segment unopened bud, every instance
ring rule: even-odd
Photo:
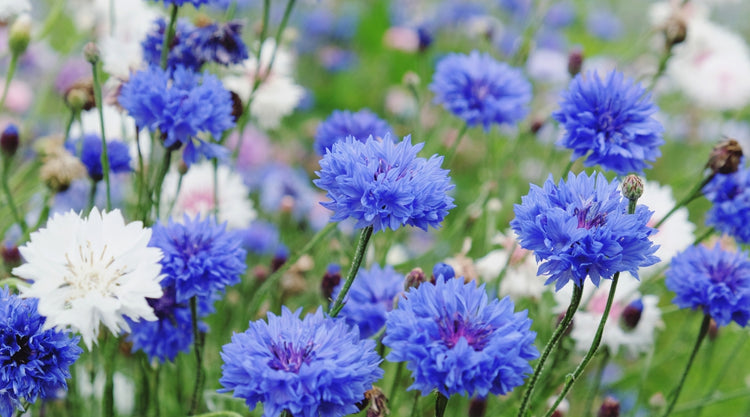
[[[640,298],[630,303],[623,311],[621,316],[622,324],[626,329],[631,330],[636,328],[641,318],[643,309],[644,308],[642,300]]]
[[[84,80],[80,80],[74,83],[64,94],[64,99],[67,105],[72,109],[78,111],[86,111],[96,107],[96,102],[94,92],[92,79],[86,79]]]
[[[455,272],[452,266],[445,263],[437,263],[433,268],[433,277],[436,279],[442,276],[444,280],[455,278]]]
[[[643,195],[644,185],[642,180],[638,176],[630,174],[623,180],[622,187],[622,195],[631,201],[636,201]]]
[[[402,83],[406,86],[411,87],[417,87],[419,86],[421,81],[419,76],[414,72],[413,71],[409,71],[404,74],[404,75],[402,79]]]
[[[22,261],[20,251],[16,245],[12,245],[8,246],[2,245],[2,247],[0,250],[3,262],[7,269],[10,270],[20,265]]]
[[[729,139],[715,146],[712,151],[706,166],[708,168],[714,173],[727,174],[733,173],[738,170],[743,154],[740,144],[735,139]]]
[[[268,270],[265,266],[261,265],[256,265],[253,269],[253,273],[252,271],[253,276],[258,283],[261,283],[265,281],[268,277]]]
[[[612,397],[607,397],[604,401],[599,410],[596,417],[619,417],[620,413],[620,404],[617,400]]]
[[[25,52],[31,39],[31,16],[27,14],[21,14],[10,27],[8,39],[8,45],[12,55],[19,56]]]
[[[681,18],[672,16],[668,19],[664,25],[663,32],[665,39],[667,49],[670,50],[675,45],[685,41],[687,34],[687,26],[684,20]]]
[[[321,290],[325,299],[328,300],[332,298],[332,295],[335,288],[340,283],[341,279],[341,269],[339,265],[335,264],[329,264],[321,282]]]
[[[365,417],[384,417],[390,414],[390,411],[387,406],[388,401],[383,391],[379,387],[374,387],[365,393],[365,401],[370,404]]]
[[[411,288],[418,288],[421,284],[425,282],[426,277],[422,269],[417,267],[417,268],[412,269],[412,271],[406,276],[404,284],[404,290],[407,291]]]
[[[15,124],[9,124],[5,129],[0,136],[0,148],[4,156],[9,157],[13,157],[15,154],[19,146],[19,137],[18,130]]]
[[[486,413],[487,407],[487,402],[486,398],[473,398],[469,404],[469,408],[468,417],[484,417]]]
[[[649,406],[657,410],[664,408],[666,405],[666,400],[664,396],[661,392],[657,392],[650,397],[648,401]]]
[[[98,46],[93,42],[88,42],[84,47],[83,54],[86,60],[90,63],[94,64],[98,62],[100,58],[100,52]]]
[[[185,160],[180,159],[177,169],[179,174],[181,175],[185,175],[189,170],[189,166],[183,161]]]
[[[541,129],[544,125],[544,120],[538,119],[534,119],[531,124],[530,127],[530,131],[531,133],[536,135]]]
[[[707,335],[708,336],[710,341],[714,341],[718,336],[719,332],[719,327],[716,321],[712,318],[711,318]]]
[[[233,91],[230,91],[230,94],[232,102],[232,110],[231,115],[235,123],[241,117],[244,112],[244,106],[242,100],[238,94]]]
[[[574,48],[569,54],[568,59],[568,72],[572,78],[579,74],[582,68],[584,57],[582,49],[578,48]]]
[[[433,42],[433,36],[428,30],[423,27],[418,27],[417,31],[419,42],[419,46],[418,48],[420,52],[426,51]]]
[[[275,254],[271,262],[271,272],[275,272],[284,265],[288,259],[289,255],[288,249],[285,245],[280,245]]]

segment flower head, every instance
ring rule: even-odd
[[[196,161],[201,155],[210,158],[222,157],[229,152],[219,145],[199,138],[199,134],[209,134],[218,139],[226,129],[234,127],[232,116],[232,100],[230,94],[216,77],[207,73],[202,76],[179,66],[172,72],[164,71],[154,65],[146,69],[132,74],[130,80],[123,85],[119,97],[119,102],[135,120],[139,127],[161,132],[165,148],[186,146],[183,155],[184,161],[189,165]]]
[[[185,19],[178,19],[175,29],[175,33],[168,53],[167,64],[167,68],[174,69],[180,66],[196,71],[200,70],[206,59],[198,55],[194,49],[186,41],[196,31],[195,27]],[[151,66],[160,66],[162,49],[162,45],[167,24],[164,18],[161,17],[153,21],[154,28],[149,32],[141,43],[144,61]]]
[[[343,140],[348,136],[352,136],[358,140],[364,142],[371,136],[375,138],[382,138],[392,130],[388,123],[366,108],[354,113],[347,110],[342,111],[336,110],[324,121],[318,126],[315,139],[314,147],[316,152],[320,155],[325,155],[327,150],[332,149],[333,144],[338,141]]]
[[[210,216],[202,220],[198,217],[191,218],[186,215],[181,223],[171,220],[165,225],[158,223],[154,225],[154,231],[150,245],[163,251],[165,257],[161,260],[162,272],[165,276],[161,286],[175,286],[176,303],[187,303],[193,295],[201,299],[214,296],[215,292],[221,292],[228,286],[238,283],[246,268],[245,260],[246,252],[242,247],[241,235],[226,230],[226,224],[218,225]]]
[[[744,327],[750,318],[750,261],[747,252],[733,252],[722,249],[717,245],[712,249],[702,246],[692,246],[672,259],[670,267],[666,272],[666,287],[677,294],[673,301],[680,308],[701,309],[713,318],[720,327],[733,321]]]
[[[742,167],[736,172],[729,174],[716,174],[712,181],[704,187],[703,191],[706,197],[712,204],[711,208],[707,214],[706,224],[714,227],[718,230],[733,237],[738,241],[745,244],[750,243],[750,168]]]
[[[617,272],[626,271],[638,278],[638,268],[655,264],[659,259],[653,255],[657,248],[648,237],[656,231],[647,225],[652,213],[644,205],[638,205],[634,214],[627,214],[628,200],[621,197],[617,181],[609,183],[603,175],[595,174],[589,177],[584,171],[577,176],[570,172],[567,182],[561,180],[557,186],[550,175],[542,188],[532,184],[529,194],[521,198],[523,203],[514,207],[516,218],[511,221],[511,227],[518,236],[521,247],[534,251],[538,261],[545,261],[539,266],[538,275],[549,275],[546,285],[556,281],[556,291],[572,279],[577,286],[582,286],[587,275],[597,287],[601,278],[609,279]]]
[[[87,171],[90,178],[96,181],[100,181],[103,177],[103,170],[101,162],[102,146],[102,142],[100,136],[93,134],[89,134],[79,139],[68,142],[65,146],[68,151],[79,156]],[[128,145],[121,141],[117,140],[111,140],[107,142],[107,153],[110,171],[116,173],[128,172],[132,170],[130,163],[131,160]],[[77,152],[80,148],[80,154]]]
[[[455,207],[453,199],[446,193],[454,188],[445,170],[440,168],[443,156],[434,155],[427,160],[416,156],[425,144],[412,145],[410,136],[395,144],[388,134],[382,141],[369,138],[363,143],[350,136],[334,144],[332,149],[320,160],[321,171],[316,172],[320,178],[313,182],[325,191],[332,201],[320,204],[334,212],[331,221],[339,221],[351,217],[357,221],[356,227],[373,226],[376,231],[382,231],[388,228],[395,230],[406,224],[427,230],[428,226],[437,227],[451,208]]]
[[[248,58],[248,53],[247,48],[241,36],[242,24],[239,20],[225,23],[215,23],[201,27],[192,32],[186,41],[186,46],[191,49],[193,53],[203,61],[208,62],[215,62],[222,65],[227,66],[231,64],[239,64]]]
[[[526,117],[532,96],[531,84],[525,79],[521,71],[506,64],[497,61],[488,54],[474,51],[470,55],[458,54],[450,54],[438,62],[430,89],[435,95],[435,102],[441,104],[448,110],[465,121],[470,127],[481,123],[486,131],[493,123],[502,124],[515,124]]]
[[[381,360],[374,349],[375,341],[366,339],[361,340],[357,329],[348,326],[344,320],[325,317],[321,309],[300,319],[301,309],[293,313],[283,306],[280,317],[268,312],[267,320],[253,321],[245,332],[233,335],[231,343],[224,346],[221,355],[224,362],[220,382],[224,387],[220,392],[234,391],[234,397],[244,398],[251,410],[260,402],[264,405],[264,417],[278,416],[284,410],[288,410],[292,415],[302,417],[336,417],[358,412],[356,403],[364,399],[365,392],[372,388],[372,384],[382,377],[383,372],[378,366]]]
[[[387,312],[392,310],[395,297],[403,291],[404,276],[396,272],[392,266],[388,265],[382,268],[378,265],[374,265],[368,270],[360,270],[347,295],[347,300],[338,317],[344,318],[351,326],[358,326],[362,338],[370,337],[379,331],[385,324]],[[340,292],[343,282],[335,287],[332,297],[335,300]]]
[[[435,284],[424,283],[417,288],[412,288],[398,300],[398,307],[388,314],[384,344],[392,349],[386,360],[397,362],[406,361],[406,366],[412,373],[414,381],[410,389],[419,389],[424,396],[434,389],[447,396],[458,394],[474,395],[485,397],[490,394],[506,394],[515,387],[523,384],[523,379],[532,369],[528,362],[538,357],[538,350],[533,346],[536,333],[529,330],[531,323],[526,311],[515,313],[513,302],[507,297],[501,300],[488,298],[483,285],[478,287],[474,281],[465,284],[463,279],[446,279],[438,278]]]
[[[141,222],[133,222],[126,224],[120,211],[101,212],[95,207],[85,220],[72,211],[51,217],[45,228],[31,234],[30,241],[19,249],[26,263],[12,270],[15,275],[33,281],[30,287],[21,289],[22,297],[34,297],[39,299],[38,312],[46,318],[44,329],[70,327],[81,334],[84,342],[89,349],[98,336],[100,323],[117,336],[121,330],[129,331],[127,317],[134,321],[157,319],[146,298],[159,298],[162,294],[159,261],[162,257],[161,250],[148,246],[152,229],[144,228]]]
[[[559,111],[553,114],[554,118],[564,126],[566,132],[560,142],[562,146],[573,150],[572,161],[588,154],[584,166],[600,165],[604,169],[613,171],[620,175],[631,173],[643,174],[643,169],[651,166],[646,162],[654,162],[661,154],[659,148],[664,142],[662,138],[663,126],[651,116],[659,110],[651,100],[651,95],[639,84],[619,72],[612,70],[603,81],[596,72],[591,71],[576,76],[571,82],[568,90],[562,93]]]
[[[10,417],[16,408],[20,410],[24,401],[32,403],[38,398],[54,397],[59,389],[67,389],[66,379],[71,377],[68,369],[77,359],[82,351],[78,346],[79,338],[70,336],[67,332],[53,329],[44,329],[45,318],[37,312],[37,299],[22,299],[10,293],[7,288],[0,288],[0,365],[0,417]]]

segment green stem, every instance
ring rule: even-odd
[[[256,312],[258,307],[265,296],[274,287],[277,282],[289,268],[297,262],[300,258],[323,240],[337,227],[338,223],[330,222],[322,229],[298,252],[291,257],[277,270],[268,277],[255,292],[249,302],[249,311],[251,314]]]
[[[99,114],[99,119],[100,125],[102,146],[101,155],[101,161],[103,176],[106,187],[106,208],[108,212],[112,209],[109,170],[109,162],[107,148],[107,143],[105,133],[105,126],[103,112],[103,107],[101,87],[97,62],[92,62],[93,84],[96,104]]]
[[[213,213],[217,223],[219,222],[219,201],[218,194],[219,196],[218,181],[218,160],[214,158],[212,162],[213,164]],[[177,194],[175,194],[175,202],[177,197]],[[179,178],[182,179],[182,176]]]
[[[2,157],[2,174],[0,179],[3,191],[15,223],[19,224],[23,235],[28,234],[28,226],[24,219],[21,215],[14,201],[8,181],[9,173],[9,169],[11,161],[11,157],[4,155]]]
[[[732,365],[736,363],[736,357],[737,355],[745,344],[749,335],[750,335],[748,332],[742,332],[736,344],[730,354],[726,358],[719,372],[711,384],[708,385],[711,389],[708,394],[704,396],[705,401],[707,402],[713,398],[720,384],[725,378],[727,373]],[[702,414],[703,406],[701,405],[696,411],[695,416],[699,416]]]
[[[10,86],[11,82],[16,70],[18,62],[18,54],[12,54],[8,70],[5,81],[3,92],[0,98],[0,111],[4,110],[4,106]]]
[[[438,417],[444,417],[446,406],[447,408],[448,399],[445,395],[439,392],[436,392],[436,401],[435,416]]]
[[[546,361],[550,354],[555,348],[569,326],[574,314],[577,310],[581,300],[583,291],[583,286],[578,286],[574,285],[571,301],[565,315],[556,328],[551,338],[545,347],[538,363],[524,393],[521,405],[519,409],[518,417],[526,417],[526,413],[538,379],[544,367]]]
[[[266,71],[263,75],[263,81],[267,78],[275,61],[281,38],[286,27],[296,0],[288,0],[284,12],[280,25],[275,36],[275,43]],[[260,60],[259,63],[260,66]]]
[[[160,65],[162,69],[167,69],[168,57],[171,43],[175,35],[175,30],[178,12],[179,8],[176,4],[173,4],[171,10],[169,23],[165,31],[163,39],[162,46],[160,61]]]
[[[712,228],[707,229],[703,234],[696,238],[693,244],[693,245],[697,245],[705,240],[712,235],[712,234],[716,232],[716,231],[715,227],[710,227]]]
[[[419,411],[419,404],[420,394],[418,390],[417,392],[415,392],[414,400],[411,413],[411,417],[418,417]]]
[[[456,155],[458,147],[463,138],[467,132],[469,127],[468,124],[464,124],[450,149],[446,156],[447,160],[443,166],[451,167]]]
[[[199,410],[201,401],[201,396],[205,379],[203,367],[203,334],[200,332],[198,324],[199,320],[197,312],[197,296],[193,296],[190,300],[190,307],[192,319],[192,329],[194,340],[194,348],[196,360],[196,380],[191,402],[191,406],[188,415],[194,415]]]
[[[162,186],[167,173],[168,173],[171,162],[172,151],[168,149],[165,149],[164,157],[158,173],[153,187],[154,191],[152,195],[151,203],[155,208],[155,215],[157,219],[160,215],[160,207]],[[145,213],[145,217],[147,218],[150,211],[150,207]]]
[[[5,288],[3,287],[7,286],[11,289],[18,289],[23,286],[24,287],[28,287],[28,284],[24,281],[17,278],[10,277],[6,277],[8,278],[0,279],[0,288]]]
[[[709,329],[711,317],[705,313],[697,339],[686,366],[682,374],[679,382],[669,403],[666,411],[662,417],[666,417],[670,415],[673,410],[682,389],[688,373],[699,349]]]
[[[397,396],[398,392],[397,390],[404,366],[405,366],[405,362],[398,362],[396,372],[392,383],[391,385],[390,394],[388,398],[389,403],[396,404],[395,399]]]
[[[562,391],[558,396],[555,402],[545,415],[546,417],[550,417],[555,411],[572,387],[575,382],[580,376],[596,353],[600,344],[604,329],[607,320],[612,306],[620,272],[616,272],[612,280],[611,286],[603,314],[598,326],[594,339],[587,353],[572,375],[568,375]]]
[[[243,133],[250,116],[250,109],[254,94],[261,82],[261,61],[263,46],[267,37],[269,21],[270,19],[270,0],[264,0],[263,5],[263,14],[261,30],[259,36],[259,44],[255,56],[256,66],[253,83],[244,111],[238,123],[239,128],[237,130],[239,136],[237,144],[233,153],[233,158],[237,158],[243,139]]]
[[[648,90],[653,90],[654,87],[659,78],[663,75],[667,67],[667,64],[672,55],[672,54],[670,45],[660,59],[659,64],[657,71],[652,78],[648,88]]]
[[[72,125],[77,118],[77,115],[78,111],[74,109],[71,109],[71,114],[69,119],[66,125],[64,137],[64,142],[67,142],[69,138]]]
[[[609,362],[610,357],[611,357],[609,349],[605,348],[602,356],[601,361],[594,377],[593,389],[589,393],[584,410],[587,417],[592,415],[592,408],[594,400],[601,387],[602,378],[605,370],[606,366]]]
[[[358,272],[366,251],[368,243],[373,232],[373,226],[368,226],[362,229],[351,265],[345,282],[334,303],[329,310],[329,316],[335,318],[344,306],[344,300]]]
[[[118,339],[113,335],[107,334],[103,344],[105,350],[104,354],[106,359],[104,364],[105,372],[105,383],[103,397],[103,413],[105,417],[114,417],[114,383],[115,363],[118,344]]]
[[[563,179],[565,179],[568,174],[573,166],[575,162],[575,160],[572,160],[568,162],[568,163],[564,168],[562,172],[561,177]]]
[[[173,212],[176,203],[178,199],[181,188],[183,181],[184,176],[185,174],[181,171],[179,175],[178,180],[177,186],[175,192],[175,196],[170,203],[170,205],[166,213],[167,216],[171,215]],[[214,198],[216,202],[217,201],[216,196]],[[218,216],[217,214],[217,218],[218,220]]]
[[[702,191],[703,187],[709,183],[714,177],[716,173],[712,173],[699,183],[681,200],[660,220],[656,224],[654,228],[658,229],[666,220],[680,208],[686,205],[702,195]]]
[[[16,410],[13,412],[13,416],[16,417],[21,417],[28,409],[30,405],[29,401],[23,400],[21,406],[21,410]]]
[[[91,182],[88,201],[87,210],[89,214],[95,205],[95,201],[97,189],[97,183],[96,181],[92,179]]]

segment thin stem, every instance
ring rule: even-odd
[[[171,160],[172,151],[166,148],[162,164],[155,180],[153,197],[152,198],[151,203],[155,208],[155,215],[157,219],[160,215],[160,211],[161,191],[163,183],[170,166]],[[145,216],[148,217],[148,213],[150,210],[150,206],[148,211],[147,209]]]
[[[199,329],[198,323],[199,319],[197,313],[197,296],[193,296],[190,300],[190,307],[192,319],[192,329],[194,340],[194,348],[196,360],[196,380],[191,402],[191,406],[188,415],[195,415],[199,410],[201,401],[200,400],[205,378],[204,374],[202,353],[203,349],[203,336]]]
[[[411,417],[418,417],[419,411],[419,403],[420,395],[419,390],[415,392],[414,400],[411,413]]]
[[[669,416],[673,410],[682,389],[688,373],[699,349],[709,329],[711,317],[705,313],[697,339],[686,366],[682,374],[679,382],[675,390],[671,400],[663,417]]]
[[[118,340],[114,335],[107,334],[103,344],[105,349],[105,359],[104,363],[105,373],[105,384],[103,398],[103,413],[105,417],[114,417],[114,382],[115,364]]]
[[[601,384],[605,368],[608,363],[611,356],[610,354],[610,350],[605,348],[600,362],[599,367],[596,372],[592,390],[589,393],[584,410],[587,416],[591,416],[593,403],[601,387]]]
[[[219,196],[218,181],[218,160],[214,158],[212,162],[213,164],[213,213],[215,218],[218,223],[219,221],[219,201],[218,194]],[[180,175],[180,180],[182,177]]]
[[[289,268],[293,265],[305,254],[320,243],[324,239],[337,227],[338,223],[330,222],[322,229],[298,252],[291,257],[277,270],[268,277],[255,292],[250,300],[249,307],[249,312],[254,313],[257,309],[264,297]]]
[[[560,177],[564,179],[571,170],[575,162],[575,160],[572,160],[568,162],[568,163],[564,168]]]
[[[435,416],[438,417],[442,417],[444,416],[448,401],[448,397],[447,397],[443,394],[439,392],[436,392],[436,403]]]
[[[275,37],[275,44],[266,71],[263,75],[263,81],[267,78],[274,63],[277,54],[279,43],[281,42],[281,38],[286,27],[293,8],[296,0],[288,0],[284,13]],[[260,60],[259,63],[260,66]]]
[[[4,106],[10,86],[11,82],[16,70],[18,62],[18,54],[12,54],[8,70],[5,81],[2,97],[0,97],[0,112],[4,107]]]
[[[525,417],[537,381],[544,367],[546,361],[550,354],[555,348],[569,326],[574,314],[578,308],[582,297],[583,289],[583,285],[579,286],[574,286],[570,304],[562,320],[555,329],[551,338],[545,347],[543,352],[531,378],[524,394],[521,405],[519,409],[518,417]]]
[[[461,141],[467,132],[469,127],[468,124],[464,124],[450,149],[446,156],[447,160],[443,166],[451,167],[454,159],[457,152],[458,147]]]
[[[667,64],[672,55],[671,46],[670,45],[660,59],[658,67],[656,72],[653,76],[649,85],[648,90],[653,90],[658,80],[664,73],[667,67]]]
[[[64,136],[64,142],[67,142],[69,138],[71,129],[73,124],[77,117],[77,112],[79,112],[75,109],[71,109],[71,114],[69,119],[66,125]]]
[[[336,317],[344,306],[344,300],[357,274],[367,248],[368,243],[373,232],[373,226],[367,226],[361,231],[354,257],[345,282],[334,303],[329,310],[330,317]]]
[[[87,212],[91,212],[91,211],[95,205],[95,201],[97,190],[97,183],[96,181],[92,179],[91,182],[89,194],[88,199]]]
[[[716,232],[716,231],[715,227],[710,227],[712,228],[707,229],[703,234],[696,238],[693,244],[694,245],[696,245],[702,242],[712,235],[712,234]]]
[[[612,279],[611,287],[608,296],[605,308],[593,341],[587,353],[572,375],[568,375],[562,391],[558,396],[555,402],[545,415],[546,417],[550,417],[554,412],[570,390],[575,382],[580,376],[596,353],[600,344],[604,329],[607,320],[612,306],[620,272],[617,272]]]
[[[14,201],[11,190],[8,183],[9,169],[11,161],[11,157],[4,155],[2,157],[2,174],[0,177],[0,182],[2,183],[2,187],[7,203],[10,208],[15,224],[16,222],[21,228],[23,236],[28,232],[28,226],[19,211]]]
[[[259,36],[259,43],[255,58],[255,66],[256,64],[253,83],[243,114],[238,123],[239,127],[237,131],[239,135],[238,143],[235,149],[235,153],[232,155],[236,158],[240,148],[243,138],[242,134],[250,116],[250,109],[254,94],[262,81],[261,77],[262,69],[261,61],[263,46],[267,37],[269,21],[270,19],[270,0],[264,0],[263,7],[263,14],[261,30]]]
[[[171,10],[170,16],[170,20],[168,25],[165,29],[162,45],[160,64],[162,69],[166,69],[168,61],[168,55],[170,50],[170,46],[175,34],[175,29],[177,18],[179,8],[178,8],[177,4],[173,4]]]
[[[174,208],[177,201],[179,197],[179,195],[183,181],[184,176],[185,174],[181,171],[179,175],[178,180],[177,186],[175,192],[175,197],[170,203],[170,205],[166,213],[167,216],[173,213]],[[218,220],[218,215],[217,218]]]
[[[703,187],[709,183],[714,177],[716,173],[712,173],[699,183],[681,200],[660,220],[656,224],[654,228],[658,229],[666,220],[680,208],[686,205],[702,195],[702,191]]]
[[[93,84],[96,104],[99,114],[99,118],[102,144],[101,161],[103,176],[106,187],[106,208],[108,212],[112,209],[109,172],[109,162],[107,148],[107,143],[105,135],[105,126],[103,112],[103,108],[101,86],[99,78],[97,61],[92,62]]]
[[[730,354],[726,358],[719,372],[714,379],[712,384],[707,385],[712,388],[709,393],[704,396],[705,401],[707,402],[713,398],[720,384],[725,378],[727,373],[732,365],[736,363],[735,358],[745,344],[749,335],[750,335],[748,332],[742,332],[736,344]],[[702,414],[703,406],[701,405],[696,411],[695,416],[699,416]]]
[[[390,404],[396,404],[395,399],[397,396],[398,392],[397,390],[399,381],[401,377],[405,363],[406,362],[398,362],[396,372],[392,384],[391,383],[390,395],[387,397]]]

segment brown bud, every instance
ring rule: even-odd
[[[181,175],[186,175],[189,170],[189,166],[183,161],[185,160],[180,159],[177,169],[178,169],[178,173]]]
[[[0,148],[4,156],[10,157],[14,156],[19,146],[19,135],[17,127],[13,124],[9,124],[5,129],[0,136]]]
[[[640,321],[642,314],[643,308],[643,304],[641,299],[637,299],[626,306],[622,313],[621,318],[623,325],[623,327],[629,330],[635,329]]]
[[[384,417],[390,414],[390,411],[387,406],[388,401],[383,391],[379,387],[374,387],[365,393],[365,404],[369,404],[366,415],[368,417]]]
[[[40,177],[47,187],[54,192],[61,192],[67,190],[73,180],[85,177],[87,173],[85,166],[71,153],[62,148],[46,156],[43,164],[40,170]]]
[[[484,417],[486,413],[487,407],[487,402],[486,398],[473,398],[470,402],[468,416],[471,417]]]
[[[736,140],[732,139],[729,139],[720,143],[714,147],[711,153],[706,167],[710,169],[713,173],[728,174],[736,172],[738,170],[743,154],[742,148]]]
[[[541,129],[544,125],[544,120],[538,119],[534,119],[531,124],[530,127],[530,132],[533,134],[537,134]]]
[[[232,102],[232,111],[231,115],[235,123],[241,116],[244,112],[244,106],[242,100],[238,94],[233,91],[230,91],[230,94]]]
[[[682,18],[673,16],[668,19],[664,25],[663,30],[667,49],[670,50],[675,45],[681,43],[686,39],[687,31],[687,26],[685,22]]]
[[[712,318],[711,318],[707,335],[708,335],[709,339],[709,340],[713,341],[718,337],[719,331],[719,327],[716,321]]]
[[[574,48],[569,54],[568,59],[568,71],[571,77],[575,77],[581,71],[583,63],[584,57],[582,49],[578,48]]]
[[[412,270],[405,278],[404,286],[404,290],[407,291],[411,288],[418,288],[421,284],[425,282],[426,277],[422,269],[417,267]]]
[[[81,110],[86,111],[94,108],[96,104],[93,86],[93,80],[89,78],[77,81],[71,85],[65,93],[64,96],[65,103],[72,109],[80,111]]]
[[[341,279],[341,273],[339,265],[331,264],[333,265],[329,265],[325,273],[321,282],[321,290],[324,297],[327,300],[331,299],[334,290],[336,286],[340,283]]]
[[[599,410],[596,417],[619,417],[620,413],[620,404],[617,400],[612,397],[607,397],[604,401]]]
[[[88,62],[93,64],[99,61],[100,57],[100,52],[98,46],[93,42],[89,42],[84,46],[83,53],[84,57]]]
[[[9,246],[2,245],[0,251],[4,264],[8,270],[10,270],[20,265],[22,260],[20,252],[17,246],[13,245]]]
[[[638,176],[630,174],[624,179],[622,183],[622,192],[623,196],[627,198],[631,201],[636,201],[642,196],[644,189],[644,185],[642,180]]]

